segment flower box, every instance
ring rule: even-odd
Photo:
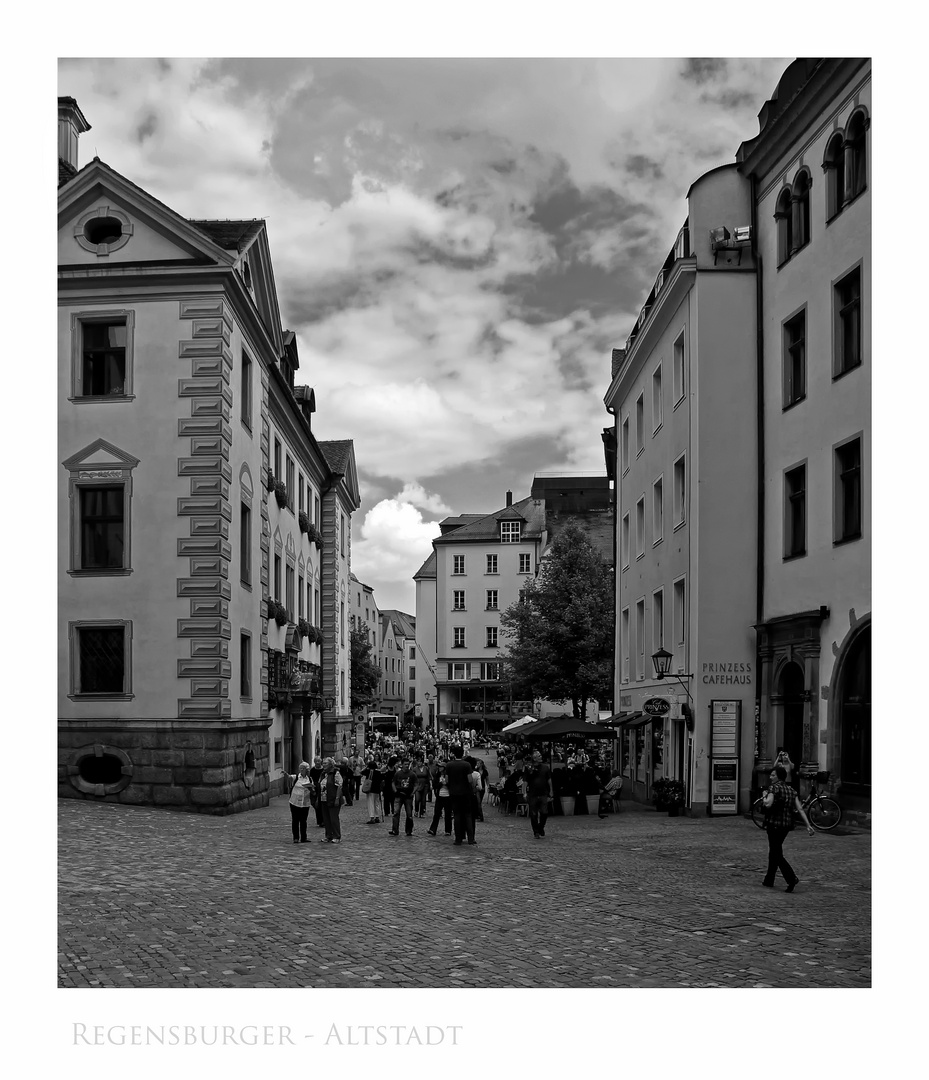
[[[302,533],[309,534],[311,526],[307,514],[301,510],[298,515],[298,522],[299,528]]]
[[[289,502],[287,485],[282,481],[275,479],[274,490],[275,500],[280,508],[285,508]]]

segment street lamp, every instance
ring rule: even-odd
[[[655,671],[656,680],[662,680],[667,676],[677,679],[692,705],[693,699],[687,686],[683,680],[694,678],[692,673],[675,674],[670,671],[673,655],[662,647],[651,656]],[[683,708],[688,729],[692,731],[694,724],[693,712],[685,703]]]

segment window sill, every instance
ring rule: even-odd
[[[676,411],[678,407],[682,405],[686,398],[686,394],[684,394],[674,403],[672,411]]]
[[[133,700],[134,695],[130,693],[100,693],[96,694],[90,693],[68,693],[69,700],[94,702],[99,701],[126,701]]]
[[[784,555],[782,561],[787,562],[794,561],[806,557],[807,553],[806,550]]]
[[[243,418],[240,419],[241,425],[245,430],[250,438],[253,437],[253,431],[251,423]]]
[[[660,432],[663,426],[663,420],[653,429],[652,434],[653,438]]]
[[[789,402],[785,403],[782,407],[782,413],[787,412],[806,400],[806,393]]]
[[[104,577],[127,576],[133,572],[131,568],[81,568],[68,570],[69,575],[73,577]]]
[[[832,378],[833,384],[853,372],[860,369],[862,365],[862,361],[860,360],[855,364],[841,370],[834,374]]]
[[[652,547],[653,549],[659,546],[663,541],[663,536],[662,536],[657,539],[658,540],[653,541]]]
[[[686,518],[676,523],[673,528],[673,532],[677,533],[676,532],[683,528],[686,524]]]
[[[84,403],[93,404],[134,401],[136,395],[130,394],[122,394],[114,395],[78,395],[70,396],[68,400],[73,403]]]
[[[628,562],[621,566],[621,572],[624,572],[630,569],[630,565]]]
[[[862,535],[859,531],[859,533],[838,539],[833,541],[833,547],[839,547],[859,541],[864,537]]]
[[[629,473],[630,469],[628,465],[622,470],[621,477],[626,477]]]
[[[637,562],[643,559],[644,557],[645,552],[643,551],[638,553],[637,552],[636,559]]]
[[[645,449],[644,445],[636,449],[636,460],[644,454]]]
[[[499,572],[497,571],[485,571],[484,577],[485,576],[499,576]]]
[[[240,695],[240,702],[249,704],[253,703],[253,699],[251,695],[246,696]]]
[[[240,580],[240,586],[250,592],[252,591],[252,585],[250,581]]]

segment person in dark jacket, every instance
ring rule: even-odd
[[[381,789],[384,811],[384,816],[385,820],[393,815],[394,794],[393,785],[393,779],[397,768],[398,758],[396,755],[390,755],[382,772],[382,782]]]
[[[353,796],[354,782],[352,769],[347,759],[343,756],[341,760],[335,764],[342,778],[342,790],[345,806],[351,806],[353,801]]]
[[[787,782],[787,772],[785,766],[777,765],[774,770],[775,781],[766,791],[763,797],[765,814],[764,827],[767,834],[769,850],[767,871],[762,883],[765,887],[773,887],[778,869],[788,884],[785,892],[792,893],[800,881],[783,854],[783,843],[792,827],[792,816],[795,811],[800,815],[811,837],[815,834],[796,792]]]
[[[417,780],[415,769],[411,765],[409,755],[404,754],[398,767],[393,776],[394,806],[392,825],[389,835],[398,836],[401,811],[405,810],[405,834],[410,837],[413,833],[413,796]]]
[[[470,846],[476,844],[473,805],[473,790],[470,779],[472,768],[468,761],[464,760],[462,747],[457,744],[451,748],[453,756],[447,768],[449,794],[454,818],[455,846],[461,846],[466,835]]]
[[[340,810],[343,800],[342,790],[343,780],[333,758],[327,758],[324,762],[317,793],[317,802],[321,804],[326,834],[319,842],[330,843],[341,843],[340,818]]]
[[[435,836],[440,819],[444,813],[445,835],[452,835],[452,811],[446,766],[444,764],[437,769],[434,788],[435,792],[435,807],[432,824],[428,830],[430,835]]]
[[[317,827],[323,828],[325,824],[323,818],[323,814],[321,805],[318,795],[320,781],[323,771],[323,762],[321,758],[315,757],[313,762],[313,766],[309,772],[310,777],[313,783],[313,804],[315,812],[316,822]]]

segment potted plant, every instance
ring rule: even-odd
[[[267,618],[270,620],[274,620],[278,604],[276,600],[272,598],[268,598],[266,601]]]
[[[276,480],[272,469],[268,466],[266,477],[266,485],[269,492],[273,491],[275,488]]]
[[[275,480],[274,489],[275,500],[280,508],[285,508],[288,504],[288,492],[286,484],[280,480]]]
[[[683,783],[678,780],[668,780],[666,790],[666,803],[669,816],[679,816],[680,809],[684,806],[685,791]]]
[[[297,625],[301,636],[312,642],[313,640],[312,628],[308,621],[304,618],[300,618]]]
[[[668,807],[668,786],[670,782],[667,778],[661,778],[653,782],[652,789],[652,799],[656,809],[659,812],[664,812]]]
[[[302,533],[309,534],[311,526],[307,514],[301,510],[298,515],[298,522],[299,528]]]

